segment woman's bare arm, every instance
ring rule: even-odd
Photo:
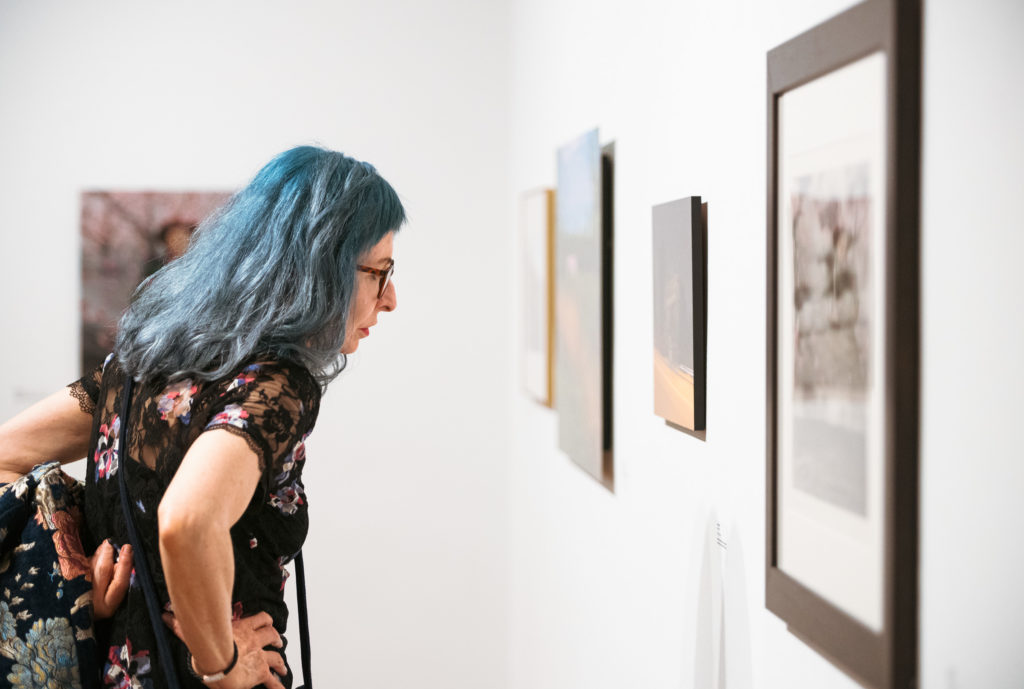
[[[78,401],[70,393],[69,388],[63,388],[30,407],[0,426],[0,482],[13,482],[28,472],[37,464],[52,461],[67,463],[84,457],[88,450],[88,443],[92,422],[92,415],[82,411]]]
[[[163,568],[178,631],[193,655],[197,669],[206,673],[221,671],[230,663],[233,653],[232,639],[239,640],[233,631],[231,597],[234,579],[234,559],[229,530],[242,515],[253,495],[260,477],[258,458],[243,439],[231,433],[210,431],[200,435],[187,452],[158,508],[159,540]],[[267,658],[271,659],[278,670],[285,670],[276,653],[261,651],[263,645],[280,641],[275,632],[258,645],[245,648],[239,643],[239,676],[250,670],[260,674],[253,677],[253,684],[264,682],[279,686],[268,673]],[[230,684],[241,681],[232,670]]]

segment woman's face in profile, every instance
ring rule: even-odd
[[[362,338],[369,336],[371,327],[376,324],[378,313],[382,311],[392,311],[398,306],[394,281],[389,281],[384,293],[378,298],[380,278],[373,274],[357,270],[355,280],[356,288],[347,322],[345,340],[340,352],[350,354],[356,351]],[[394,232],[389,232],[358,261],[359,265],[386,271],[392,261]]]

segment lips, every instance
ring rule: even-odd
[[[369,334],[369,328],[360,328],[359,331],[363,337],[368,336]]]

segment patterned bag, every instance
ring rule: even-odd
[[[90,566],[79,537],[84,491],[80,484],[62,471],[57,461],[38,466],[14,483],[0,484],[0,684],[20,689],[91,689],[99,685],[98,651],[93,631]]]

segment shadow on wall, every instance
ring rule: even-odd
[[[693,689],[753,689],[749,620],[744,557],[739,532],[734,528],[723,527],[713,511],[704,530],[702,561],[697,591],[696,622]]]

